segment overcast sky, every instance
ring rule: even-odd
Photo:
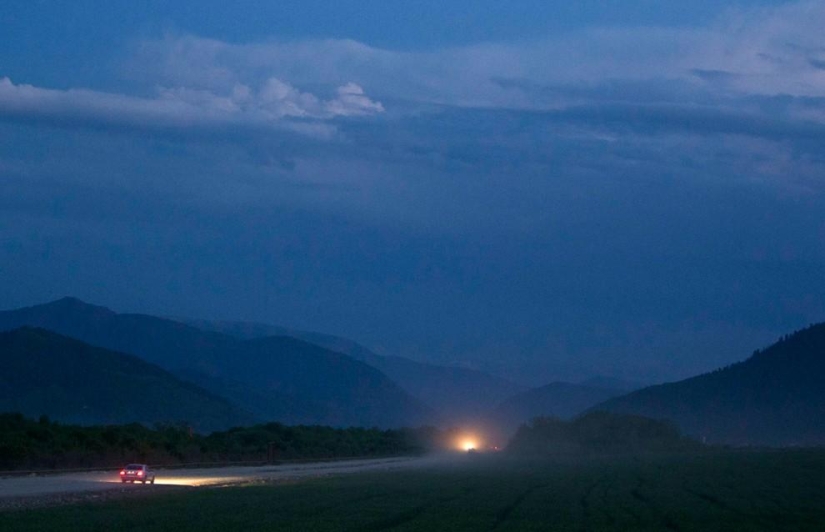
[[[0,308],[13,308],[71,295],[121,311],[265,322],[347,336],[386,354],[478,367],[531,384],[601,375],[648,381],[676,379],[738,361],[782,335],[825,317],[825,3],[818,1],[454,1],[177,1],[3,0],[0,23]]]

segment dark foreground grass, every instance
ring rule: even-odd
[[[443,467],[417,471],[370,474],[316,480],[293,484],[194,490],[139,499],[36,510],[0,513],[0,528],[3,532],[66,530],[280,531],[448,531],[679,530],[726,531],[825,530],[825,451],[797,450],[754,452],[718,452],[688,455],[518,461],[496,456],[462,456]]]

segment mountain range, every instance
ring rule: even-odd
[[[262,420],[278,420],[291,423],[388,427],[418,425],[433,419],[434,413],[376,369],[358,360],[290,337],[275,337],[246,340],[215,332],[202,330],[176,321],[140,314],[119,314],[106,308],[87,304],[75,298],[64,298],[54,302],[0,313],[0,331],[27,326],[41,327],[99,347],[133,355],[164,368],[179,377],[194,382],[216,394],[230,399],[243,410],[251,412]]]
[[[425,363],[398,356],[379,355],[355,341],[336,336],[257,323],[230,321],[181,320],[200,329],[229,335],[242,339],[254,339],[277,335],[290,336],[360,360],[381,371],[407,392],[438,412],[443,422],[460,422],[486,415],[501,402],[518,393],[525,391],[524,387],[475,369]]]
[[[825,324],[818,324],[784,337],[770,347],[756,352],[745,361],[682,381],[649,387],[599,404],[592,409],[671,420],[688,434],[707,442],[740,445],[825,445]]]
[[[647,387],[628,393],[613,387],[614,381],[602,379],[581,384],[555,383],[526,391],[513,384],[478,371],[427,364],[399,357],[381,356],[346,338],[240,322],[188,322],[139,314],[122,314],[69,297],[47,304],[0,312],[0,331],[12,331],[0,335],[0,410],[16,410],[32,416],[47,414],[59,420],[95,423],[189,421],[204,430],[259,421],[278,421],[289,424],[390,427],[453,423],[473,419],[509,431],[535,417],[573,418],[584,411],[606,411],[669,420],[687,434],[705,442],[739,445],[825,445],[825,324],[815,325],[786,337],[739,363],[682,381]],[[132,377],[140,391],[124,391],[118,384]]]

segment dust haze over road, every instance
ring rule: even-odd
[[[404,457],[297,464],[275,465],[248,467],[231,467],[188,469],[158,469],[155,486],[177,486],[198,487],[245,483],[249,482],[306,479],[334,475],[354,474],[368,472],[421,468],[435,465],[444,458],[436,456],[421,457]],[[4,500],[15,499],[32,499],[70,494],[104,492],[125,487],[119,479],[117,470],[107,471],[55,474],[39,476],[16,476],[0,478],[0,509]],[[151,490],[154,486],[128,485],[128,488]]]

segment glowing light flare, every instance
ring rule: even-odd
[[[477,442],[473,440],[468,439],[464,439],[460,444],[460,448],[465,451],[469,451],[476,450],[478,447]]]
[[[463,431],[455,434],[453,438],[452,448],[456,450],[465,452],[481,450],[483,447],[484,443],[476,432]]]
[[[217,485],[242,482],[247,479],[244,477],[197,477],[193,476],[189,477],[184,476],[176,477],[164,477],[158,476],[155,484],[164,485],[190,486],[194,487],[212,485]]]

